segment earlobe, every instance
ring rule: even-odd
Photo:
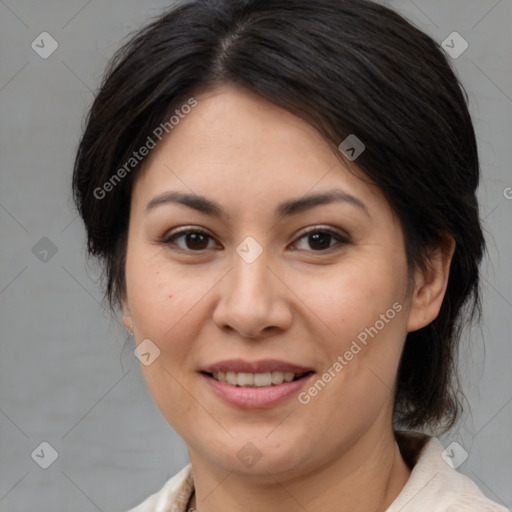
[[[429,324],[438,316],[446,291],[450,271],[450,267],[455,248],[455,241],[452,236],[447,234],[435,249],[431,253],[425,265],[425,269],[417,269],[415,276],[415,284],[408,324],[408,332],[416,331]]]
[[[125,301],[122,301],[123,317],[123,325],[130,335],[134,334],[133,324],[133,320],[131,311]]]

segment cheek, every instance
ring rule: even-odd
[[[186,391],[190,386],[183,376],[194,370],[192,361],[193,345],[192,340],[199,336],[202,321],[198,316],[200,309],[200,299],[213,285],[199,276],[170,265],[168,261],[147,251],[135,250],[128,253],[126,269],[127,293],[135,327],[137,344],[149,338],[160,350],[159,356],[148,366],[141,364],[141,369],[149,391],[155,403],[169,423],[179,432],[187,432],[180,418],[190,418],[186,421],[192,420],[199,414]]]
[[[404,294],[405,272],[395,267],[385,260],[377,261],[373,259],[360,257],[340,264],[337,268],[304,278],[296,277],[298,295],[324,325],[328,326],[332,336],[327,336],[328,340],[338,340],[333,345],[336,350],[343,349],[345,345],[376,323],[379,331],[387,331],[391,323],[395,323],[396,311],[392,308],[395,302],[402,304],[405,298]],[[390,319],[383,328],[381,315],[385,315],[384,321]]]
[[[160,354],[155,364],[148,367],[142,366],[146,379],[156,380],[155,369],[162,365],[168,368],[168,361],[182,360],[185,343],[179,343],[180,335],[180,321],[193,304],[190,292],[182,284],[182,280],[170,276],[162,262],[148,251],[143,251],[136,247],[129,246],[126,265],[126,283],[128,301],[135,328],[136,340],[139,344],[142,340],[149,339],[160,349]],[[174,343],[168,343],[171,338]]]
[[[134,245],[133,249],[129,247],[127,256],[126,269],[127,294],[136,325],[142,330],[151,330],[145,334],[150,334],[159,339],[192,307],[197,291],[197,283],[192,283],[184,271],[172,266],[159,252],[153,249],[147,250]]]
[[[197,266],[174,263],[157,251],[134,247],[132,252],[128,253],[126,269],[127,293],[133,317],[137,341],[149,338],[160,349],[159,363],[173,374],[195,369],[193,360],[194,350],[198,350],[193,340],[199,339],[211,312],[206,306],[208,296],[222,277],[222,273],[206,266],[201,270]]]
[[[336,403],[340,406],[332,413],[347,418],[353,408],[359,409],[362,403],[366,404],[361,414],[373,415],[391,395],[406,331],[407,309],[404,292],[405,272],[383,260],[369,262],[362,258],[352,264],[348,264],[335,274],[321,278],[317,276],[304,283],[301,293],[322,323],[330,328],[326,335],[322,336],[325,352],[328,356],[324,371],[330,370],[330,375],[326,375],[328,392],[320,392],[327,403]]]

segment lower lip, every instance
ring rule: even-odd
[[[201,373],[200,375],[204,378],[213,391],[222,399],[232,405],[246,409],[269,408],[278,404],[299,393],[300,389],[310,380],[314,373],[300,379],[294,381],[266,387],[240,387],[221,382],[208,375]]]

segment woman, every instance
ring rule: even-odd
[[[139,33],[116,55],[92,107],[73,171],[75,199],[87,229],[89,251],[104,262],[107,294],[113,306],[121,306],[125,328],[135,337],[136,353],[150,391],[162,414],[187,444],[191,463],[133,511],[385,511],[504,511],[484,496],[475,484],[455,470],[438,439],[421,432],[439,432],[453,425],[460,410],[455,369],[456,351],[466,313],[479,313],[478,270],[484,247],[475,195],[479,174],[475,134],[460,85],[437,44],[389,8],[364,0],[216,0],[189,2],[170,11]]]

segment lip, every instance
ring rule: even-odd
[[[216,395],[226,402],[239,408],[246,409],[261,409],[273,407],[293,396],[297,395],[315,373],[309,374],[300,379],[293,381],[267,387],[240,387],[217,381],[209,375],[201,372],[200,375],[205,381]]]
[[[311,368],[305,367],[283,361],[272,359],[267,359],[256,361],[248,361],[241,359],[232,359],[228,360],[220,361],[200,369],[201,372],[212,373],[217,371],[243,373],[265,373],[274,371],[289,372],[298,374],[315,371]]]

